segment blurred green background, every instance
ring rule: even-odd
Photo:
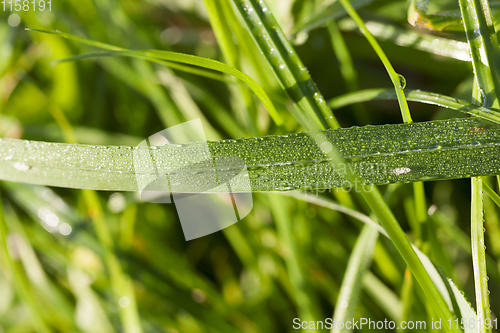
[[[136,193],[93,192],[1,182],[7,248],[0,258],[0,332],[273,332],[292,332],[292,320],[310,310],[317,319],[331,318],[348,259],[363,224],[334,211],[278,194],[253,193],[254,209],[243,221],[222,231],[186,243],[174,206],[143,203]],[[256,98],[252,96],[253,118],[249,120],[237,84],[216,81],[135,59],[104,57],[52,65],[53,60],[96,50],[53,36],[24,31],[26,27],[62,31],[127,48],[170,50],[224,61],[202,0],[106,0],[52,0],[52,11],[2,12],[0,16],[0,136],[64,143],[64,133],[55,120],[65,114],[79,143],[133,146],[152,134],[190,119],[201,118],[209,140],[278,134],[303,130],[288,112],[290,107],[271,72],[257,73],[247,58],[242,59],[242,69],[264,86],[285,119],[284,127],[276,127]],[[422,236],[414,234],[415,217],[411,184],[383,186],[390,205],[412,241],[424,238],[420,248],[439,247],[441,251],[428,253],[465,292],[469,300],[475,299],[469,246],[470,180],[427,182],[425,188],[431,214]],[[470,100],[472,73],[470,63],[400,46],[392,39],[380,42],[397,72],[405,76],[408,88],[426,90]],[[402,310],[401,294],[406,266],[389,240],[379,237],[369,274],[365,276],[357,313],[359,317],[398,320]],[[318,28],[294,38],[296,50],[327,100],[348,92],[326,28]],[[359,88],[391,88],[391,81],[365,38],[353,30],[342,32],[358,72]],[[409,31],[413,29],[406,21],[406,1],[377,0],[360,10],[362,17]],[[285,31],[290,32],[301,17],[321,6],[323,1],[291,0],[266,1]],[[365,103],[371,125],[402,122],[396,101]],[[498,216],[489,202],[487,247],[492,265],[499,267]],[[421,121],[458,115],[432,106],[410,103],[413,120]],[[417,286],[410,291],[414,296],[409,317],[412,321],[429,319]],[[366,125],[356,121],[351,106],[334,111],[342,126]],[[491,293],[498,295],[500,279],[494,275],[489,281]],[[441,32],[441,36],[464,40],[463,34]],[[350,205],[368,213],[365,202],[354,201]],[[493,311],[500,311],[499,298],[491,297]],[[330,189],[321,195],[332,197]]]

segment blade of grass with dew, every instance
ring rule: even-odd
[[[112,283],[112,288],[115,300],[119,305],[119,311],[122,324],[122,328],[125,333],[141,333],[142,329],[139,316],[132,283],[122,270],[118,259],[113,251],[114,245],[112,234],[103,215],[103,211],[96,192],[91,190],[82,190],[82,195],[86,205],[89,216],[92,221],[99,240],[105,250],[105,261],[110,275],[110,279]],[[54,118],[63,131],[66,136],[66,141],[73,143],[75,138],[71,125],[60,109],[54,108],[52,112]],[[126,299],[126,306],[122,306],[121,301]]]
[[[386,229],[396,247],[410,269],[419,283],[428,301],[429,306],[435,314],[446,320],[446,318],[452,318],[451,308],[444,306],[444,300],[441,293],[437,289],[418,255],[411,247],[407,237],[390,209],[376,187],[373,186],[368,189],[363,191],[363,197],[376,215],[381,223]],[[396,73],[387,57],[378,43],[368,30],[359,16],[348,0],[340,0],[341,4],[349,15],[356,23],[382,62],[388,73],[394,86],[404,123],[412,123],[412,120],[406,98],[403,90],[406,84],[405,79]],[[454,331],[451,327],[445,330]]]
[[[417,102],[434,105],[445,108],[465,113],[500,124],[500,112],[480,106],[475,105],[456,98],[434,93],[417,90],[406,90],[406,96],[408,101]],[[367,89],[351,93],[346,94],[332,99],[328,101],[329,106],[335,110],[355,103],[376,100],[395,100],[397,97],[393,89]]]
[[[498,63],[500,56],[499,46],[492,20],[488,0],[459,0],[459,4],[467,39],[471,53],[475,81],[472,97],[476,104],[480,104],[484,107],[491,107],[498,108],[500,104],[499,98],[500,94],[500,75]],[[479,326],[479,332],[491,332],[491,327],[487,327],[486,323],[491,321],[487,271],[484,238],[483,193],[483,182],[481,177],[473,177],[471,181],[471,238],[477,314]]]
[[[251,77],[230,66],[215,60],[196,56],[173,52],[165,51],[152,50],[132,51],[103,43],[90,40],[69,34],[56,31],[29,29],[29,31],[51,34],[70,40],[85,44],[91,46],[119,53],[124,56],[133,57],[148,60],[164,60],[172,62],[190,65],[221,72],[234,76],[245,83],[251,88],[267,109],[269,113],[278,126],[282,123],[281,117],[265,92]]]
[[[438,55],[444,57],[465,61],[471,61],[468,43],[457,40],[422,33],[418,31],[398,28],[397,26],[374,20],[369,20],[364,23],[366,27],[378,40],[391,42],[399,46],[413,48]],[[358,31],[356,23],[351,19],[344,19],[339,22],[339,29],[350,32]]]
[[[314,125],[314,129],[318,128],[323,129],[327,127],[338,128],[339,124],[333,116],[331,111],[326,104],[325,100],[312,80],[307,70],[279,26],[271,12],[263,0],[232,0],[234,4],[239,11],[249,31],[274,72],[282,88],[301,111]]]
[[[386,69],[393,83],[400,109],[404,123],[413,123],[403,89],[405,88],[406,83],[403,77],[395,72],[389,60],[380,46],[373,36],[366,27],[363,21],[359,16],[348,0],[340,0],[340,2],[348,14],[355,22],[374,50]],[[374,212],[378,215],[380,220],[391,225],[393,222],[395,228],[388,231],[392,233],[391,238],[395,243],[400,242],[398,249],[411,269],[414,264],[413,269],[422,269],[421,265],[411,249],[407,245],[408,241],[403,231],[398,227],[398,223],[391,211],[379,194],[377,189],[373,187],[373,191],[364,192],[364,197]],[[418,189],[424,188],[422,182],[416,182],[413,184],[415,194],[419,194],[420,198],[415,198],[416,202],[426,201],[423,191]],[[416,272],[420,285],[426,290],[424,286],[425,281],[429,282],[426,275],[419,276]],[[431,290],[427,297],[439,296],[435,290]],[[445,309],[444,313],[449,316]],[[404,251],[406,246],[406,252],[401,252]]]
[[[374,247],[378,237],[378,231],[369,225],[365,225],[362,230],[357,240],[349,259],[348,265],[345,273],[335,307],[333,318],[334,322],[345,322],[355,319],[363,278],[365,273],[368,269],[372,259]],[[344,329],[338,329],[334,327],[331,331],[336,333],[345,332],[352,332],[352,329],[342,328]]]

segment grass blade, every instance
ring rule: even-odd
[[[367,28],[364,23],[350,3],[349,0],[339,0],[349,15],[355,22],[374,50],[386,69],[393,84],[397,97],[404,123],[410,123],[412,121],[409,109],[403,89],[406,84],[402,82],[403,78],[396,73],[389,60],[376,40]]]
[[[34,296],[33,289],[23,271],[20,264],[12,259],[9,253],[7,242],[7,231],[6,221],[4,220],[3,205],[3,200],[1,200],[1,192],[0,195],[0,254],[8,265],[13,278],[12,282],[25,302],[26,302],[30,310],[34,324],[37,330],[44,333],[50,333],[52,331],[47,324],[43,316],[40,301]]]
[[[308,119],[314,123],[314,128],[308,129],[323,129],[327,127],[340,128],[339,124],[333,116],[331,111],[326,104],[325,100],[312,80],[307,70],[284,34],[267,6],[263,0],[233,0],[234,5],[237,7],[247,27],[272,69],[283,89],[291,99],[297,104],[299,108]]]
[[[29,31],[38,32],[55,35],[66,39],[71,40],[91,46],[111,51],[117,52],[124,56],[133,57],[148,60],[161,60],[200,67],[217,71],[231,75],[246,83],[254,92],[264,105],[277,125],[281,125],[282,121],[281,117],[265,92],[251,77],[230,66],[215,60],[196,56],[173,52],[153,50],[132,51],[111,45],[86,39],[84,38],[57,31],[40,30],[34,29],[29,29]]]
[[[472,202],[471,209],[471,235],[472,253],[476,298],[476,302],[478,318],[480,332],[491,332],[491,328],[487,329],[484,323],[491,321],[490,315],[489,296],[486,266],[485,245],[484,241],[483,200],[482,196],[483,186],[483,182],[481,177],[471,179]]]
[[[471,52],[475,80],[472,97],[476,104],[486,107],[493,107],[498,108],[500,104],[499,98],[500,94],[500,74],[498,64],[500,54],[497,37],[493,25],[488,0],[459,0],[459,4],[467,39]],[[480,332],[491,332],[491,327],[487,327],[485,323],[491,321],[486,260],[484,237],[483,194],[483,182],[482,177],[471,178],[471,234],[472,254],[478,322]]]
[[[500,112],[480,106],[478,106],[456,98],[434,93],[417,90],[407,90],[406,94],[408,101],[418,102],[437,106],[465,113],[487,120],[500,124]],[[394,100],[397,98],[393,89],[367,89],[343,95],[332,99],[328,102],[330,107],[335,110],[358,102],[365,102],[373,100]]]
[[[470,48],[475,79],[479,88],[480,99],[473,96],[478,102],[477,104],[486,107],[500,108],[500,103],[498,99],[500,95],[500,73],[499,58],[500,54],[498,42],[494,27],[493,26],[488,0],[460,0],[459,2],[466,34]]]
[[[390,182],[409,182],[439,179],[449,179],[488,175],[500,173],[500,129],[497,124],[475,118],[461,118],[420,123],[370,126],[325,131],[320,133],[330,144],[338,146],[346,162],[341,169],[334,169],[331,164],[332,158],[318,147],[314,138],[315,132],[306,132],[289,135],[221,141],[208,141],[212,156],[239,156],[245,160],[253,191],[269,191],[302,188],[328,188],[345,186],[343,168],[350,168],[359,173],[359,184],[367,183],[382,184]],[[0,141],[0,178],[5,180],[66,187],[87,188],[103,190],[137,190],[133,156],[134,150],[150,148],[74,145],[5,139]],[[190,160],[197,143],[192,143],[187,147],[165,146],[152,151],[156,160],[164,161],[166,170],[178,170],[184,161]],[[184,191],[198,191],[202,185],[193,180],[184,183]],[[146,162],[138,172],[138,177],[145,177],[151,173]],[[384,140],[373,140],[381,136]],[[366,168],[367,163],[374,168]]]

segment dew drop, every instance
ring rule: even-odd
[[[403,75],[398,74],[399,80],[400,88],[404,89],[406,86],[406,80]]]

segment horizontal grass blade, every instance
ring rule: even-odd
[[[358,185],[365,183],[378,184],[459,178],[500,174],[500,125],[474,117],[409,124],[370,126],[254,138],[208,142],[213,157],[238,156],[245,160],[252,191],[270,191],[303,188],[327,188],[357,185],[346,183],[347,170],[360,176]],[[77,145],[5,139],[0,141],[0,179],[4,180],[65,187],[104,190],[137,190],[133,156],[135,150],[149,148]],[[183,163],[195,157],[198,142],[183,146],[163,146],[151,151],[157,161],[161,161],[167,172],[180,172]],[[337,168],[332,167],[332,157],[316,145],[315,132],[325,138],[324,148],[328,144],[337,147],[346,162]],[[203,192],[208,190],[198,176],[186,181],[178,191]],[[139,166],[137,177],[149,177],[156,173],[145,163]],[[213,176],[213,171],[197,167],[189,171]],[[244,182],[233,185],[233,190],[249,191]]]
[[[406,90],[406,96],[408,101],[418,102],[437,106],[465,113],[500,124],[500,112],[480,106],[475,105],[459,99],[439,94],[417,90]],[[328,103],[331,108],[335,110],[355,103],[367,102],[374,100],[396,100],[397,97],[393,89],[368,89],[346,94],[332,99]]]

